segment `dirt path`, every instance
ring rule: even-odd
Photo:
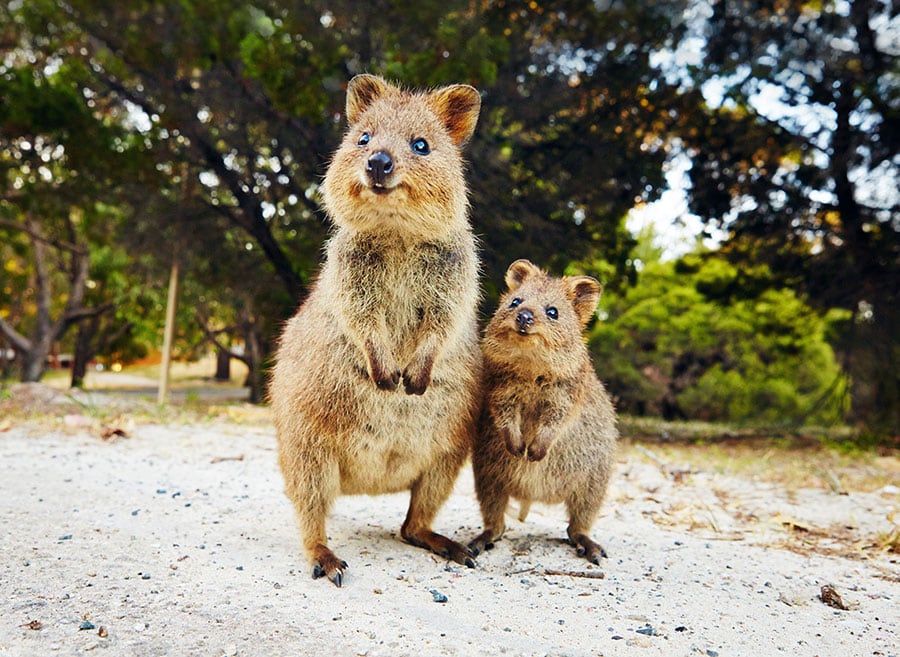
[[[600,570],[575,557],[574,550],[557,539],[565,534],[561,509],[536,505],[525,524],[511,519],[506,539],[480,558],[477,570],[458,567],[398,540],[408,496],[341,497],[328,525],[333,549],[351,564],[342,590],[313,579],[299,555],[299,538],[276,464],[273,431],[267,426],[246,426],[226,421],[128,427],[129,437],[103,441],[96,422],[5,422],[0,420],[0,632],[0,656],[101,655],[129,656],[430,655],[504,655],[827,656],[900,655],[900,570],[896,554],[869,550],[865,559],[841,556],[891,526],[887,516],[900,499],[890,485],[880,492],[837,495],[819,489],[794,491],[706,472],[668,473],[637,449],[623,454],[610,498],[593,533],[611,555]],[[480,529],[468,470],[435,525],[439,530],[466,540]],[[815,538],[818,527],[849,527],[850,534],[816,540],[814,549],[797,551],[797,533]],[[818,599],[823,584],[833,585],[848,609],[835,609]]]

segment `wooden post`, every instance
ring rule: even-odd
[[[165,404],[169,396],[171,356],[175,327],[175,319],[178,288],[179,268],[177,256],[173,260],[169,282],[164,337],[158,394],[158,401],[159,405]]]

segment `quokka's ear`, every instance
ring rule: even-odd
[[[526,259],[519,259],[512,263],[507,270],[505,277],[505,283],[510,291],[514,290],[521,286],[524,281],[530,277],[543,273],[539,268],[530,261]]]
[[[457,84],[440,88],[428,94],[426,101],[429,106],[435,113],[448,132],[454,143],[459,146],[465,144],[471,137],[474,131],[480,111],[481,99],[477,90],[473,86]]]
[[[351,124],[355,123],[364,111],[377,99],[395,88],[381,77],[368,74],[361,74],[352,78],[347,87],[346,110],[347,121]]]
[[[602,290],[601,284],[594,278],[587,276],[565,277],[567,293],[572,303],[581,325],[582,329],[586,327],[598,305]]]

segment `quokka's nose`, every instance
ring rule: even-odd
[[[516,317],[516,323],[520,331],[524,331],[534,324],[534,317],[533,313],[529,310],[521,310]]]
[[[394,162],[389,152],[381,150],[372,154],[367,161],[366,170],[373,183],[377,186],[383,186],[387,178],[394,168]]]

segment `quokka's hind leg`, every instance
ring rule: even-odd
[[[449,497],[463,460],[449,457],[443,462],[436,463],[422,474],[412,487],[408,512],[401,529],[401,536],[410,544],[428,549],[444,557],[469,567],[475,567],[472,553],[463,545],[431,530],[433,521],[441,507]]]
[[[494,542],[502,536],[505,530],[505,520],[504,515],[509,502],[509,493],[499,484],[499,480],[479,472],[479,468],[476,468],[476,491],[479,501],[484,527],[484,531],[469,543],[469,548],[475,556],[494,547]]]
[[[304,459],[303,465],[286,463],[287,459],[282,455],[281,463],[285,475],[287,495],[293,503],[299,523],[303,545],[307,556],[313,567],[313,578],[327,577],[338,587],[342,586],[344,571],[348,566],[346,562],[338,558],[327,546],[326,519],[333,502],[339,493],[340,485],[339,473],[336,463],[316,463],[316,459]]]
[[[567,501],[567,506],[569,514],[569,525],[567,531],[569,540],[575,547],[578,555],[599,566],[601,558],[606,558],[607,554],[604,548],[590,538],[589,533],[599,511],[601,500],[585,499],[578,496],[574,496]]]

